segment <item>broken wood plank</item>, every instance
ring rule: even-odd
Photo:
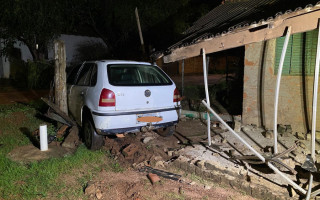
[[[175,180],[178,181],[181,177],[181,175],[172,173],[171,172],[167,172],[162,170],[156,169],[153,168],[148,166],[145,166],[143,167],[138,171],[142,172],[146,172],[158,175],[159,176],[169,179]]]
[[[46,117],[58,122],[59,122],[68,126],[71,126],[71,124],[64,119],[59,115],[58,114],[51,112],[49,112],[46,114],[43,115],[46,116]]]
[[[40,98],[51,108],[62,118],[68,123],[69,123],[69,125],[73,126],[77,126],[77,123],[73,120],[67,115],[62,111],[60,109],[58,106],[51,102],[46,98]]]

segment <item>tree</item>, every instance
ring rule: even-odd
[[[2,39],[3,47],[0,53],[7,54],[9,48],[18,40],[28,47],[34,60],[39,60],[44,58],[46,54],[49,42],[59,35],[66,27],[64,21],[62,12],[63,0],[59,1],[41,0],[10,0],[12,1],[1,0],[2,10],[0,13],[0,38]]]
[[[222,1],[202,0],[99,0],[0,0],[2,7],[0,14],[0,37],[4,43],[2,53],[7,53],[13,43],[19,40],[29,48],[34,60],[38,60],[45,57],[48,45],[51,41],[62,33],[69,34],[67,33],[101,37],[108,48],[109,57],[124,59],[136,59],[139,55],[140,51],[140,47],[137,26],[134,11],[136,7],[139,9],[140,20],[145,42],[147,46],[163,49],[181,37],[181,33],[195,21],[199,17],[220,3]]]
[[[186,5],[191,0],[178,0],[174,1],[170,0],[110,0],[68,0],[68,7],[75,17],[74,20],[81,26],[78,26],[78,31],[84,27],[87,27],[87,33],[91,34],[94,33],[94,35],[102,38],[108,47],[111,57],[125,59],[136,59],[139,54],[140,48],[137,26],[134,11],[136,7],[139,9],[142,30],[145,35],[151,28],[175,13],[182,7]],[[169,37],[164,35],[163,37]]]

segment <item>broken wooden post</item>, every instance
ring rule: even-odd
[[[61,111],[68,115],[67,99],[66,78],[66,54],[64,42],[60,40],[56,40],[54,43],[54,48],[55,68],[55,104],[59,107]]]
[[[139,34],[141,45],[143,59],[145,59],[146,55],[144,42],[141,28],[139,16],[138,9],[136,6],[135,11],[136,19],[138,28]]]

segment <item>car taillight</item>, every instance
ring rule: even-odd
[[[177,88],[176,87],[174,91],[173,102],[179,102],[180,100],[180,94]]]
[[[99,106],[110,107],[115,106],[116,101],[114,92],[110,90],[104,88],[104,90],[103,88],[100,95]]]

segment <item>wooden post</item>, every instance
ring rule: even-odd
[[[64,42],[60,40],[56,40],[54,43],[54,48],[55,68],[55,103],[59,108],[63,112],[68,115],[67,99],[66,78],[66,55]]]
[[[147,57],[145,55],[145,48],[142,32],[140,22],[138,11],[137,7],[136,6],[135,11],[136,19],[138,28],[139,34],[141,45],[143,57],[143,58]]]
[[[182,63],[182,70],[181,74],[182,76],[182,80],[181,85],[182,83],[181,87],[182,86],[181,92],[181,96],[184,96],[184,73],[185,61],[183,58]]]

